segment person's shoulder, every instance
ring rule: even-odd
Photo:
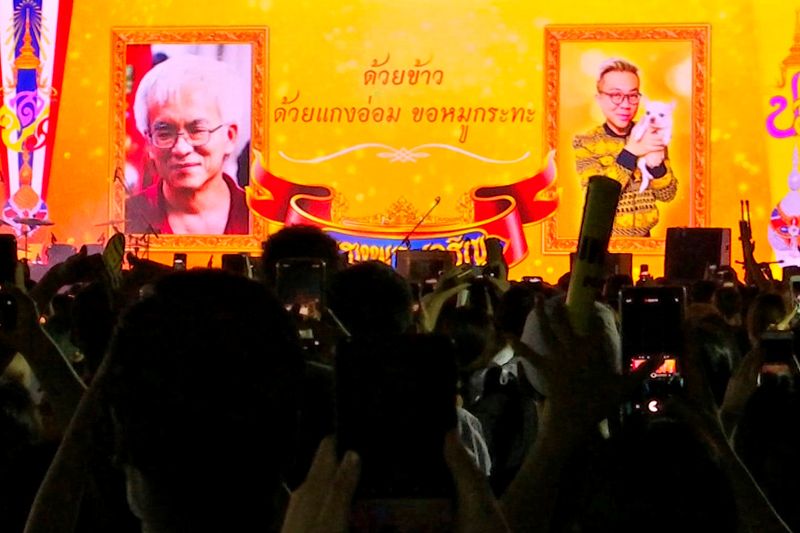
[[[230,209],[228,222],[225,230],[225,234],[247,234],[249,231],[249,210],[247,206],[246,195],[245,191],[238,184],[235,180],[226,174],[223,174],[223,178],[227,185],[230,191]]]
[[[148,221],[153,224],[160,223],[162,216],[159,209],[158,192],[158,184],[153,184],[140,192],[126,199],[125,206],[126,230],[132,233],[141,233],[147,231]]]
[[[125,205],[126,213],[136,212],[146,207],[148,203],[146,197],[143,193],[139,193],[129,197],[125,201]]]
[[[245,191],[238,183],[235,179],[226,173],[222,173],[222,178],[230,190],[231,194],[232,201],[236,201],[240,198],[245,198]]]
[[[599,125],[581,133],[576,134],[573,139],[573,146],[577,148],[578,147],[594,143],[607,136],[605,131],[603,125]]]

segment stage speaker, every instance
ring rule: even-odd
[[[800,275],[800,266],[796,265],[790,265],[782,267],[782,281],[790,281],[791,276],[796,276]]]
[[[605,258],[603,274],[604,278],[619,274],[632,276],[633,257],[631,253],[607,253]],[[577,254],[573,252],[570,255],[570,269],[571,271]]]
[[[51,266],[62,262],[73,255],[77,253],[77,249],[73,246],[68,244],[51,244],[45,248],[45,254],[47,258],[47,264]]]
[[[707,266],[711,265],[724,266],[730,265],[731,255],[731,228],[696,228],[678,227],[667,229],[664,266],[665,277],[671,281],[693,281],[703,279]]]
[[[93,243],[91,244],[85,244],[85,245],[87,249],[87,255],[100,254],[102,254],[104,250],[104,245]]]

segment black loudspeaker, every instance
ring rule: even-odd
[[[782,281],[789,281],[792,276],[800,275],[800,266],[794,265],[790,265],[782,267]]]
[[[693,228],[679,227],[667,229],[664,269],[665,277],[671,281],[693,281],[703,279],[706,269],[710,265],[725,266],[730,265],[731,257],[731,228]]]
[[[604,278],[620,274],[632,276],[633,257],[631,253],[607,253],[605,258],[603,274]],[[577,254],[573,252],[570,255],[570,269],[571,271]]]
[[[93,243],[91,244],[87,244],[85,245],[87,249],[87,255],[100,254],[102,254],[104,250],[104,246],[100,244]]]
[[[78,250],[73,246],[68,244],[60,244],[51,244],[44,249],[47,260],[47,264],[52,266],[53,265],[58,264],[64,261],[68,258],[77,253]]]

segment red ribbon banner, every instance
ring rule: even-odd
[[[412,239],[411,249],[421,248],[417,244],[478,234],[487,237],[496,237],[504,241],[504,254],[509,265],[516,264],[527,255],[527,245],[523,229],[527,225],[537,223],[552,215],[558,206],[558,197],[554,186],[555,178],[554,152],[550,151],[542,169],[533,176],[509,185],[475,188],[469,193],[473,202],[474,218],[473,223],[441,225],[422,225]],[[251,171],[251,183],[247,188],[248,207],[256,214],[274,223],[288,225],[306,224],[316,226],[331,233],[381,241],[396,247],[409,231],[406,227],[360,226],[342,225],[331,220],[331,207],[334,189],[320,185],[313,186],[298,184],[272,174],[264,166],[261,154],[257,153]]]

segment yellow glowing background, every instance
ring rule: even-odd
[[[548,24],[645,24],[706,23],[711,25],[709,215],[710,225],[737,228],[739,198],[750,198],[759,260],[769,259],[766,229],[770,211],[786,192],[795,138],[778,140],[767,136],[764,125],[773,94],[789,95],[789,88],[776,89],[781,61],[786,57],[794,36],[796,3],[719,0],[619,1],[610,9],[590,0],[578,0],[564,4],[477,0],[334,1],[290,0],[251,0],[229,3],[206,0],[107,0],[101,3],[75,1],[48,201],[55,232],[61,241],[94,242],[104,229],[92,226],[109,218],[109,183],[114,171],[110,156],[110,34],[114,26],[269,26],[269,42],[268,148],[272,172],[307,184],[326,183],[342,190],[352,217],[380,213],[402,196],[423,212],[435,195],[443,196],[438,216],[456,216],[458,198],[474,186],[507,183],[528,176],[540,166],[543,155],[544,26]],[[318,106],[360,106],[366,104],[403,107],[401,122],[393,124],[274,123],[272,114],[283,97],[293,97],[300,91],[300,103]],[[471,125],[465,143],[459,143],[460,128],[454,124],[415,123],[410,116],[413,106],[530,106],[538,111],[533,123]],[[380,142],[399,149],[430,143],[451,144],[493,159],[513,160],[529,154],[522,162],[504,165],[489,164],[441,150],[415,163],[391,163],[367,149],[319,165],[292,163],[279,154],[307,160],[363,142]],[[363,74],[373,60],[383,61],[390,54],[389,68],[408,68],[418,59],[444,72],[443,84],[426,86],[363,85]],[[529,256],[512,272],[513,276],[540,274],[552,281],[568,268],[568,257],[541,254],[541,226],[528,228]],[[644,256],[633,261],[650,263],[653,273],[660,273],[661,262]],[[209,255],[189,255],[189,266],[205,265]],[[643,82],[648,92],[654,79],[648,69]],[[575,105],[582,121],[592,111]],[[561,205],[562,209],[580,210],[580,205]],[[732,256],[740,258],[740,248],[735,244]]]

